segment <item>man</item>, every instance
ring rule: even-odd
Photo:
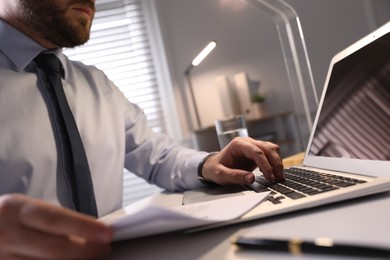
[[[69,61],[60,48],[81,45],[88,40],[95,9],[95,0],[0,0],[0,121],[0,259],[71,258],[95,258],[108,254],[113,231],[92,217],[73,210],[72,193],[66,173],[67,164],[62,133],[58,121],[60,120],[52,94],[46,86],[48,78],[36,57],[41,53],[55,55],[61,64],[61,82],[84,146],[90,169],[99,218],[121,207],[122,191],[122,171],[124,167],[150,182],[172,191],[184,190],[203,186],[205,181],[220,184],[249,184],[255,180],[251,171],[259,167],[268,179],[284,179],[278,145],[267,142],[256,141],[250,138],[237,138],[217,154],[211,155],[177,146],[164,136],[153,133],[147,126],[146,117],[138,106],[129,103],[111,81],[100,71],[93,67]],[[203,181],[197,180],[199,174]]]

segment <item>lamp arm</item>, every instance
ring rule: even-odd
[[[196,116],[197,127],[200,128],[201,126],[200,116],[199,116],[197,104],[195,98],[190,74],[191,70],[194,66],[190,66],[185,72],[185,76],[187,80],[188,86],[189,86],[191,99],[194,108],[195,118]]]

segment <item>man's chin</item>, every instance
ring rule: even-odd
[[[79,21],[72,21],[72,23],[68,23],[68,27],[66,31],[62,30],[63,34],[62,37],[66,37],[68,39],[64,39],[63,45],[67,45],[62,47],[74,47],[85,44],[89,39],[90,33],[90,26],[89,22]]]

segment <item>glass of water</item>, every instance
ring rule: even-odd
[[[222,149],[231,141],[236,137],[240,136],[243,137],[247,137],[248,133],[244,116],[242,115],[235,115],[237,116],[232,116],[227,118],[216,120],[215,123],[216,130],[220,147]]]

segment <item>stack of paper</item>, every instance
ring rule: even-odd
[[[210,201],[172,207],[167,208],[149,203],[138,203],[130,205],[122,209],[98,219],[114,228],[114,240],[120,240],[145,236],[174,231],[181,230],[230,221],[239,218],[261,202],[270,194],[266,192],[225,198]]]

